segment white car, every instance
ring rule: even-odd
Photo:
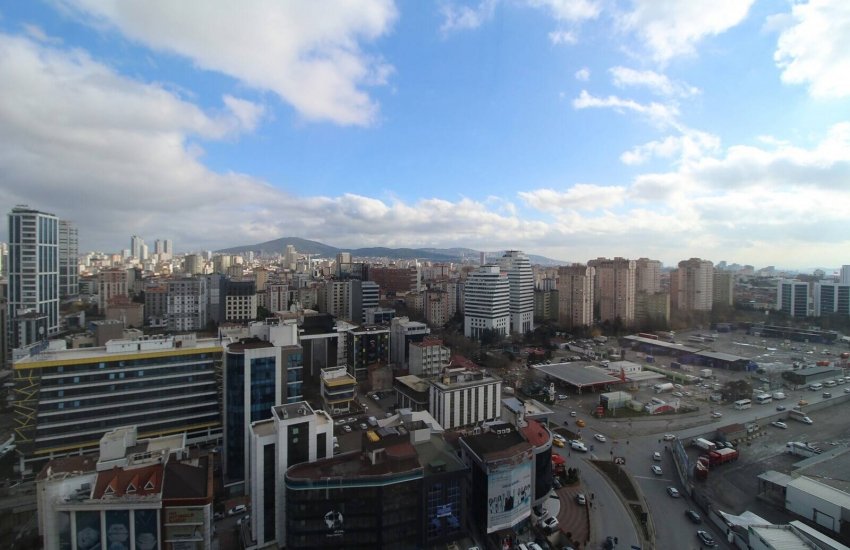
[[[652,465],[651,467],[651,471],[656,475],[661,475],[664,473],[663,472],[660,466],[656,465]]]
[[[718,411],[715,411],[711,413],[711,417],[714,418],[718,418],[722,417],[722,413]]]
[[[553,434],[553,439],[556,440],[560,441],[565,444],[567,443],[567,441],[565,437],[559,434]]]
[[[676,439],[676,436],[673,434],[666,434],[663,436],[663,440],[666,441],[671,441]]]
[[[653,453],[652,458],[655,461],[660,461],[662,460],[662,456],[660,452],[657,451]]]
[[[351,433],[352,431],[352,430],[351,426],[346,424],[347,425],[344,425],[342,429],[347,433]]]
[[[681,398],[684,396],[682,392],[676,391],[672,393],[672,396],[676,397]]]
[[[570,414],[571,417],[576,417],[577,415],[576,411],[571,411]]]
[[[580,441],[574,440],[569,442],[572,449],[577,450],[583,452],[587,452],[588,450],[584,443]]]
[[[558,400],[564,400],[568,399],[568,395],[564,394],[559,394],[556,396]]]
[[[787,429],[787,424],[783,422],[779,421],[775,421],[771,422],[771,425],[782,429]]]
[[[600,441],[601,442],[606,442],[606,438],[604,435],[597,433],[594,436],[596,440]]]

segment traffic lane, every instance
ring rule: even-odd
[[[585,486],[585,494],[590,505],[591,521],[591,545],[603,543],[608,536],[617,537],[620,545],[627,548],[633,545],[642,547],[641,539],[633,521],[624,521],[623,518],[630,517],[630,512],[604,476],[591,466],[587,466],[582,471],[582,481]]]

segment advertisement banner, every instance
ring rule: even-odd
[[[490,468],[488,479],[488,500],[487,533],[492,533],[501,529],[510,528],[520,521],[530,516],[531,510],[532,488],[532,458],[529,450],[528,456],[523,454],[520,463],[514,458]]]

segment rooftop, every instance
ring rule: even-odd
[[[569,384],[580,388],[586,386],[605,384],[622,383],[619,377],[614,376],[604,369],[593,366],[576,364],[568,363],[541,364],[534,367],[542,372]]]
[[[108,360],[124,356],[142,356],[201,353],[205,351],[219,352],[223,351],[222,342],[217,338],[197,339],[194,346],[187,347],[176,345],[174,339],[170,337],[171,345],[163,349],[139,350],[122,350],[118,352],[108,352],[105,346],[101,347],[55,350],[47,350],[15,361],[15,366],[43,367],[66,364],[72,362],[83,363],[87,360],[104,358]]]
[[[528,442],[535,447],[540,447],[545,445],[551,441],[551,435],[548,430],[539,422],[535,420],[527,420],[527,425],[519,429],[520,430]]]
[[[425,380],[415,375],[407,375],[396,377],[395,380],[398,384],[408,388],[415,392],[423,393],[428,391],[430,384]]]
[[[785,525],[762,525],[758,526],[752,525],[748,527],[748,531],[758,537],[764,545],[776,550],[809,550],[813,547],[795,531],[791,526]]]
[[[311,416],[315,414],[315,412],[307,401],[299,401],[299,402],[284,404],[273,407],[273,412],[276,418],[281,421],[299,417]]]
[[[521,436],[513,425],[505,423],[491,425],[490,429],[478,435],[464,436],[461,439],[478,457],[485,461],[491,461],[512,456],[532,448],[531,444]]]

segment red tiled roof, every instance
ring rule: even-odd
[[[106,497],[121,497],[126,495],[145,496],[162,493],[162,471],[164,467],[160,464],[127,470],[116,468],[98,473],[93,496],[94,500]]]

